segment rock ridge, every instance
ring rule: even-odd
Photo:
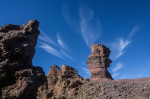
[[[146,99],[150,99],[150,78],[143,78],[127,80],[128,79],[120,80],[113,80],[113,79],[107,69],[112,61],[109,58],[110,52],[109,48],[106,47],[102,44],[98,44],[92,45],[92,52],[89,56],[87,61],[88,67],[92,75],[91,74],[90,82],[88,78],[83,79],[73,67],[65,65],[62,65],[61,69],[56,65],[50,66],[50,70],[47,76],[45,74],[41,67],[35,66],[32,65],[32,59],[35,53],[35,48],[37,41],[38,36],[40,32],[38,29],[40,23],[36,20],[31,20],[25,24],[21,25],[16,25],[10,24],[0,27],[0,99],[140,99],[138,98]]]

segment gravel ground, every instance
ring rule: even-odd
[[[150,99],[150,77],[148,78],[143,78],[133,79],[129,79],[117,80],[104,82],[98,83],[94,83],[90,82],[81,86],[77,92],[77,95],[74,97],[71,98],[80,99]]]

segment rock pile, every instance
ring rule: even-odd
[[[109,48],[106,47],[102,44],[95,44],[91,46],[92,48],[92,54],[88,56],[88,62],[87,60],[88,67],[91,73],[90,81],[97,82],[105,81],[107,80],[111,80],[113,79],[111,75],[110,74],[107,69],[112,61],[108,58],[110,54],[110,52]]]

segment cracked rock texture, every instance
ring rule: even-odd
[[[19,26],[20,25],[15,25],[9,24],[2,27],[0,27],[0,82],[1,98],[4,99],[23,99],[32,97],[35,98],[36,96],[37,89],[46,79],[45,75],[43,71],[40,67],[33,67],[32,64],[32,59],[35,53],[35,48],[37,41],[38,36],[40,32],[39,32],[38,28],[39,26],[39,22],[36,20],[31,20],[26,24]]]
[[[92,54],[88,56],[88,62],[87,60],[88,67],[91,73],[90,81],[97,82],[105,81],[107,80],[111,80],[113,79],[109,72],[108,73],[107,67],[109,67],[111,62],[112,62],[109,58],[110,52],[109,48],[106,47],[102,44],[95,44],[91,46],[92,50]]]
[[[39,67],[34,67],[32,64],[32,59],[35,53],[35,48],[37,41],[38,36],[40,32],[38,29],[40,23],[36,20],[30,20],[29,22],[23,25],[14,25],[10,24],[0,27],[0,99],[47,99],[61,97],[59,96],[64,97],[63,95],[65,95],[67,91],[72,91],[67,95],[73,95],[78,86],[83,84],[84,81],[82,77],[78,75],[76,70],[70,66],[62,65],[62,70],[57,66],[55,65],[50,67],[50,71],[48,75],[46,77],[44,71]]]
[[[47,99],[45,98],[50,98],[54,99],[59,97],[66,98],[64,97],[70,98],[73,94],[73,97],[76,93],[74,92],[77,91],[79,86],[86,82],[87,81],[84,81],[82,77],[78,75],[76,70],[75,69],[71,67],[66,65],[62,65],[62,69],[61,70],[58,66],[54,65],[50,67],[50,70],[47,76],[46,75],[47,79],[47,85],[46,84],[40,87],[39,90],[38,95],[38,99],[43,99],[41,98]],[[47,88],[45,91],[45,87],[47,86]],[[46,95],[45,93],[46,91]]]
[[[110,50],[103,45],[99,44],[92,45],[92,54],[88,58],[88,67],[91,72],[91,83],[88,78],[83,79],[72,66],[62,65],[61,69],[56,65],[51,66],[47,77],[42,69],[42,68],[32,65],[32,59],[35,53],[35,48],[39,32],[38,28],[40,23],[36,20],[30,20],[29,22],[23,25],[14,25],[10,24],[0,27],[0,99],[150,99],[150,78],[144,78],[125,80],[127,79],[121,80],[112,80],[111,76],[107,70],[107,68],[111,62],[109,58]]]

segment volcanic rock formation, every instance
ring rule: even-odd
[[[40,32],[38,29],[40,23],[36,20],[32,20],[27,23],[28,24],[20,25],[15,25],[9,24],[2,27],[0,27],[0,99],[40,99],[55,98],[65,94],[68,90],[73,92],[69,93],[72,95],[75,94],[74,92],[78,86],[82,84],[84,80],[83,79],[82,77],[78,75],[76,70],[70,66],[62,65],[62,70],[57,66],[55,65],[50,67],[50,71],[46,77],[45,74],[43,70],[39,67],[34,67],[32,64],[32,59],[34,55],[35,51],[35,47],[37,42],[37,39]]]
[[[45,76],[44,71],[40,67],[36,67],[32,65],[32,59],[34,55],[38,36],[39,34],[38,25],[39,27],[39,22],[36,20],[30,20],[27,24],[21,25],[14,25],[10,24],[0,27],[0,99],[120,99],[150,99],[150,78],[146,78],[126,80],[112,80],[111,76],[107,70],[107,68],[111,62],[109,58],[110,50],[103,45],[99,44],[92,45],[92,54],[88,57],[89,59],[87,63],[92,75],[90,80],[96,82],[89,82],[88,78],[84,79],[76,73],[78,72],[72,67],[66,65],[62,65],[61,70],[58,66],[54,65],[50,67],[50,70],[47,76]]]
[[[87,60],[88,67],[91,73],[90,81],[97,82],[105,81],[107,80],[111,80],[113,79],[109,72],[108,73],[107,67],[109,67],[109,66],[112,61],[108,58],[110,54],[110,52],[109,48],[106,47],[102,44],[95,44],[91,46],[92,48],[92,54],[88,56],[88,62]]]
[[[9,24],[2,27],[0,27],[0,89],[1,99],[15,99],[17,98],[24,99],[24,97],[28,98],[32,96],[33,97],[35,97],[37,88],[42,84],[42,80],[43,82],[45,78],[46,79],[45,75],[43,71],[40,67],[33,67],[32,64],[32,59],[34,55],[35,51],[35,47],[37,42],[37,40],[39,33],[38,26],[39,28],[39,22],[36,20],[31,20],[26,24],[19,26],[20,25],[15,25]]]
[[[79,85],[82,85],[84,82],[82,77],[78,75],[76,70],[75,69],[71,67],[66,65],[62,65],[62,69],[61,69],[56,65],[54,65],[50,67],[50,70],[47,76],[47,84],[48,89],[47,90],[41,90],[46,88],[44,87],[46,86],[41,86],[39,89],[38,95],[38,99],[40,99],[53,98],[51,99],[58,97],[68,97],[68,98],[72,96],[72,95],[74,96],[76,94],[75,91],[78,90]],[[44,97],[45,91],[47,91],[48,95],[47,93]]]

